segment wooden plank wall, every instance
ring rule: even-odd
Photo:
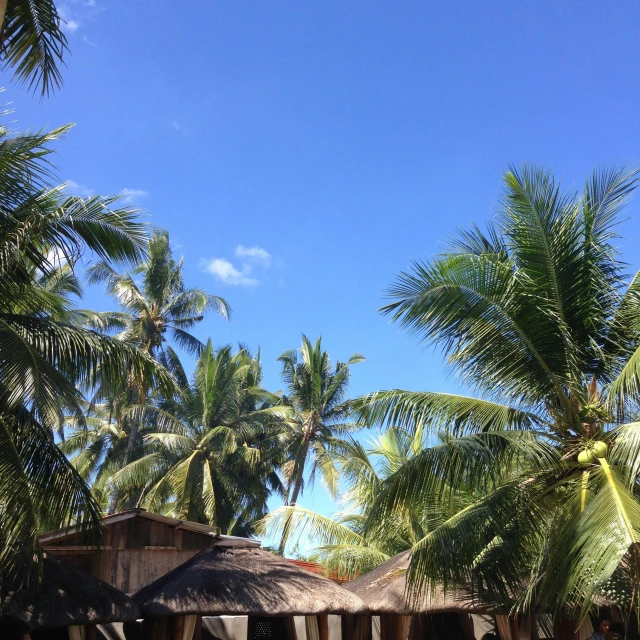
[[[76,533],[47,543],[44,548],[53,555],[62,557],[76,567],[98,577],[126,593],[132,594],[191,558],[199,551],[210,546],[212,539],[207,535],[172,527],[167,524],[142,517],[134,517],[107,525],[105,533],[104,547],[99,551],[94,548],[82,546]]]

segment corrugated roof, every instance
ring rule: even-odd
[[[286,559],[299,567],[316,574],[326,576],[333,581],[339,584],[347,582],[349,578],[335,574],[331,574],[327,576],[325,568],[321,565],[317,563],[295,559]]]

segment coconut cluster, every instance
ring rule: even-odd
[[[596,440],[588,443],[586,447],[578,453],[578,463],[585,466],[593,463],[596,458],[603,458],[607,455],[608,449],[607,442]]]

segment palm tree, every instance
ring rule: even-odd
[[[350,376],[349,366],[364,361],[364,357],[355,352],[346,363],[337,362],[334,368],[327,352],[322,349],[321,337],[313,345],[303,333],[301,349],[285,351],[278,359],[282,364],[282,378],[287,390],[281,396],[282,404],[291,408],[294,415],[288,420],[289,432],[289,457],[283,469],[287,485],[287,497],[285,504],[295,504],[303,491],[305,471],[311,458],[310,482],[319,471],[323,484],[334,499],[337,495],[339,474],[329,453],[330,448],[337,442],[335,435],[353,430],[354,425],[346,422],[350,411],[350,403],[345,398]],[[286,542],[287,532],[285,528],[279,547],[279,552],[283,553]]]
[[[204,319],[205,312],[214,311],[228,319],[230,312],[229,304],[221,297],[210,295],[198,288],[185,288],[182,273],[183,259],[176,262],[173,258],[168,231],[156,230],[149,241],[147,258],[131,272],[118,273],[108,263],[98,262],[87,270],[89,284],[104,283],[109,295],[115,299],[122,308],[121,312],[96,314],[96,325],[104,330],[123,329],[120,338],[139,347],[158,360],[168,363],[175,355],[167,340],[167,332],[177,345],[197,356],[205,346],[188,331]],[[141,287],[136,280],[138,276],[142,278]]]
[[[173,258],[167,231],[155,231],[150,239],[148,255],[132,272],[118,273],[105,261],[98,262],[87,271],[89,284],[105,283],[108,294],[118,302],[123,311],[94,314],[88,325],[106,332],[119,330],[118,339],[136,346],[160,362],[166,368],[180,369],[178,356],[167,340],[167,333],[175,344],[197,356],[205,346],[188,331],[203,320],[206,311],[213,310],[228,319],[230,308],[224,299],[210,295],[198,288],[185,288],[182,275],[183,259],[176,262]],[[144,381],[125,380],[123,391],[130,394],[130,404],[144,404],[152,386]],[[139,424],[134,420],[128,424],[128,442],[123,464],[129,463],[139,438]],[[108,512],[113,513],[117,507],[120,493],[114,489]],[[137,276],[142,278],[141,285],[136,280]]]
[[[322,563],[328,573],[350,578],[369,571],[403,550],[412,548],[428,531],[437,526],[457,505],[453,503],[445,513],[439,504],[437,509],[430,509],[430,504],[418,500],[376,522],[376,526],[366,526],[384,482],[426,447],[421,429],[410,432],[404,429],[390,427],[368,447],[351,437],[341,440],[329,453],[339,472],[344,489],[339,498],[340,512],[331,517],[297,506],[282,506],[267,514],[258,525],[258,532],[269,538],[285,535],[291,541],[315,544],[311,558]]]
[[[285,493],[277,472],[283,461],[283,429],[279,418],[288,412],[286,408],[276,405],[278,398],[260,388],[261,374],[260,361],[243,348],[234,354],[228,346],[215,351],[210,341],[199,358],[192,383],[184,388],[177,400],[165,401],[156,406],[138,407],[139,415],[146,417],[154,427],[145,431],[146,455],[130,463],[114,475],[113,482],[120,491],[140,495],[140,504],[154,510],[168,511],[177,517],[208,523],[227,533],[246,535],[251,534],[253,521],[263,516],[267,510],[266,501],[273,492]]]
[[[389,292],[393,301],[382,310],[421,339],[442,348],[452,368],[484,397],[396,390],[377,392],[358,401],[360,415],[370,424],[392,424],[409,429],[444,430],[451,447],[424,449],[386,481],[371,513],[370,524],[410,501],[434,500],[444,505],[464,492],[478,495],[467,507],[427,533],[414,547],[409,577],[416,593],[437,581],[446,585],[469,583],[481,594],[506,598],[511,593],[518,594],[517,606],[523,611],[535,607],[584,613],[596,595],[606,594],[626,607],[637,597],[640,578],[640,503],[638,499],[640,424],[636,419],[640,389],[640,272],[629,281],[613,244],[619,214],[637,185],[638,171],[614,170],[595,172],[580,193],[564,195],[551,175],[540,168],[526,167],[507,172],[500,212],[485,234],[476,227],[459,233],[446,252],[429,263],[416,263],[410,272],[400,274]]]
[[[126,398],[114,394],[108,403],[87,406],[85,415],[80,421],[74,416],[67,416],[65,423],[64,440],[57,445],[68,458],[79,474],[91,488],[91,493],[103,510],[107,510],[109,502],[111,476],[124,466],[129,436],[126,415],[132,411],[125,404]],[[144,455],[141,450],[136,457]]]
[[[287,464],[286,476],[290,503],[295,504],[303,489],[306,467],[311,457],[311,479],[319,472],[323,483],[333,497],[337,496],[338,484],[338,472],[327,450],[335,443],[334,435],[353,430],[354,425],[345,422],[349,417],[350,403],[345,399],[350,377],[349,366],[364,361],[364,357],[357,353],[353,354],[346,363],[338,362],[333,368],[327,351],[322,350],[321,337],[314,344],[303,334],[301,349],[285,351],[278,359],[282,364],[282,378],[286,388],[282,396],[282,403],[295,411],[294,418],[289,421],[290,433],[290,458]]]
[[[51,187],[50,144],[69,129],[63,128],[48,132],[14,135],[0,126],[0,577],[25,576],[24,568],[34,567],[33,558],[40,555],[37,535],[43,527],[77,524],[80,528],[98,525],[100,512],[86,485],[53,442],[52,430],[60,424],[63,410],[81,417],[83,400],[74,384],[81,378],[95,379],[99,371],[106,389],[114,387],[126,372],[172,385],[171,378],[151,357],[132,346],[64,321],[69,301],[62,294],[64,287],[53,287],[53,280],[60,277],[51,255],[73,267],[87,249],[106,261],[138,262],[144,254],[147,233],[131,208],[114,208],[116,198],[65,196],[65,186]]]
[[[42,95],[48,95],[54,87],[61,87],[62,77],[59,66],[63,63],[63,55],[68,49],[67,40],[61,28],[61,19],[54,2],[50,0],[0,0],[1,53],[5,68],[13,68],[17,79],[35,90],[39,89]]]

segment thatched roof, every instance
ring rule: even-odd
[[[470,593],[447,591],[446,596],[441,588],[431,590],[415,602],[408,600],[406,591],[407,581],[406,572],[410,563],[410,551],[405,551],[395,556],[371,571],[343,585],[344,588],[359,596],[373,613],[408,614],[424,613],[429,614],[449,612],[487,613],[492,611],[491,607],[477,603]]]
[[[77,625],[134,620],[140,616],[139,609],[128,596],[101,580],[45,553],[43,557],[43,579],[40,588],[36,592],[25,590],[17,591],[7,590],[2,596],[2,614],[23,620],[31,629],[63,627]]]
[[[210,616],[225,615],[250,615],[273,616],[308,615],[327,613],[366,613],[368,608],[360,599],[323,576],[311,573],[282,558],[257,547],[221,540],[139,591],[133,598],[140,607],[145,617],[160,617],[197,614]]]

